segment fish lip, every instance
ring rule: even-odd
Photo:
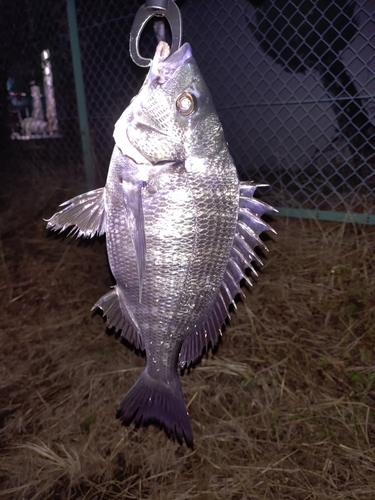
[[[161,59],[160,56],[162,48],[161,44],[165,44],[165,42],[159,42],[153,61],[150,68],[149,77],[149,84],[152,84],[157,81],[161,86],[171,79],[177,70],[187,61],[193,57],[192,50],[189,43],[185,43],[175,52],[171,54],[165,59]]]
[[[177,51],[169,55],[162,63],[178,67],[180,66],[189,59],[193,56],[192,51],[191,45],[188,43],[184,43]]]

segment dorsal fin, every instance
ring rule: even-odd
[[[245,272],[248,268],[256,274],[251,262],[255,261],[262,265],[261,260],[254,250],[257,245],[266,248],[259,236],[263,231],[270,230],[275,232],[267,223],[260,218],[265,212],[274,210],[272,207],[253,197],[256,188],[262,186],[251,183],[240,183],[239,194],[239,208],[237,225],[232,247],[227,265],[219,291],[210,311],[200,324],[196,326],[183,343],[180,353],[179,361],[181,368],[188,368],[196,359],[200,357],[203,351],[215,347],[222,333],[221,329],[227,317],[229,317],[228,308],[231,303],[235,306],[235,297],[241,292],[240,285],[241,280],[245,279],[251,286],[251,282]]]

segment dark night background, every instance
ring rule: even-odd
[[[374,187],[374,75],[375,12],[373,2],[345,0],[324,1],[218,0],[184,0],[177,2],[183,15],[184,39],[192,44],[195,56],[211,90],[241,178],[270,183],[274,187],[267,194],[277,206],[362,211],[362,198],[368,196]],[[4,0],[2,4],[1,29],[0,92],[1,120],[0,127],[2,151],[7,151],[7,161],[45,163],[55,169],[71,163],[82,164],[82,157],[67,15],[65,0],[49,1],[21,0],[16,3]],[[113,145],[112,133],[114,124],[142,83],[146,72],[131,62],[128,52],[128,39],[134,16],[142,1],[126,2],[97,0],[93,2],[77,0],[76,6],[85,90],[96,181],[98,186],[104,182]],[[25,107],[31,108],[31,97],[15,97],[11,104],[5,84],[11,78],[13,92],[29,94],[29,82],[33,80],[42,87],[40,53],[45,48],[50,48],[57,109],[61,138],[24,141],[9,141],[8,136],[18,123],[16,108],[25,114]],[[155,46],[154,33],[150,22],[141,41],[142,54],[151,56]]]

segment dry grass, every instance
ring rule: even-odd
[[[215,356],[211,355],[181,379],[195,434],[194,451],[168,440],[160,430],[123,428],[115,418],[115,407],[142,369],[145,360],[121,345],[115,337],[105,335],[102,319],[89,313],[92,305],[111,285],[103,241],[87,243],[46,234],[42,218],[53,214],[58,204],[81,189],[73,170],[66,175],[42,171],[2,179],[3,188],[0,251],[1,348],[0,363],[0,499],[73,499],[78,500],[141,499],[310,500],[373,499],[375,488],[375,229],[370,227],[280,219],[273,221],[279,235],[268,243],[270,250],[257,283],[234,317]],[[67,178],[76,179],[71,191]]]

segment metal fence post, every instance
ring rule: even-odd
[[[94,164],[91,146],[90,135],[87,112],[83,76],[80,51],[78,31],[76,15],[75,0],[67,0],[67,10],[69,29],[72,56],[74,76],[78,109],[80,129],[83,155],[84,167],[87,183],[90,190],[94,185]]]

